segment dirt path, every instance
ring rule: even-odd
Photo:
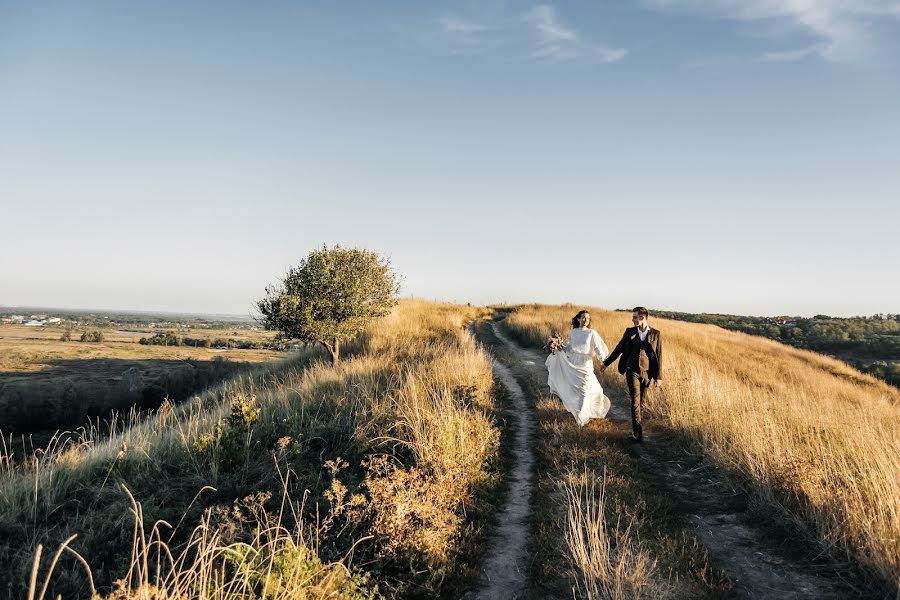
[[[530,517],[532,512],[534,458],[533,441],[535,425],[532,407],[512,373],[507,367],[495,360],[493,364],[494,374],[508,391],[512,406],[511,417],[514,421],[514,434],[510,450],[512,467],[510,471],[506,502],[499,516],[496,529],[489,541],[486,553],[487,559],[482,569],[482,587],[470,598],[506,600],[525,597],[527,591],[531,535]],[[494,334],[500,335],[494,322]]]
[[[634,448],[643,471],[659,476],[662,488],[675,499],[682,520],[689,523],[717,566],[723,570],[734,585],[728,597],[749,598],[777,598],[784,599],[809,598],[822,599],[859,597],[860,593],[836,575],[833,568],[824,561],[814,566],[807,558],[793,556],[784,539],[778,539],[760,518],[752,516],[746,495],[735,491],[722,474],[713,467],[688,456],[679,446],[675,435],[651,424],[648,430],[648,442]],[[544,371],[544,354],[518,346],[493,322],[494,333],[523,369]],[[620,390],[606,390],[613,403],[608,418],[624,429],[630,429],[630,411],[627,398]],[[514,380],[509,383],[510,371],[502,367],[501,381],[520,395],[521,390]],[[517,564],[521,565],[524,558],[518,555]],[[483,597],[515,597],[509,595]],[[524,397],[516,402],[525,402]]]

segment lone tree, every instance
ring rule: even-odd
[[[298,339],[305,342],[319,342],[328,349],[334,366],[338,363],[340,342],[349,340],[364,330],[371,319],[388,314],[396,302],[395,295],[400,291],[397,277],[388,260],[373,252],[361,249],[324,246],[313,251],[296,267],[290,269],[280,285],[266,287],[266,297],[256,303],[261,315],[260,322],[266,330],[279,331],[279,339]]]

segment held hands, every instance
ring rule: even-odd
[[[601,375],[607,368],[607,366],[603,363],[601,362],[599,368]]]

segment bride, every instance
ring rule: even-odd
[[[580,426],[584,425],[591,419],[605,417],[612,404],[605,394],[594,372],[592,357],[595,353],[601,361],[607,357],[608,349],[599,334],[589,327],[591,319],[587,310],[580,310],[572,320],[572,329],[564,349],[548,356],[545,363],[548,369],[548,384],[552,392],[560,397],[566,409],[572,413]]]

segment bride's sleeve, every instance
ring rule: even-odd
[[[598,332],[594,331],[592,336],[593,340],[594,349],[600,361],[604,361],[609,354],[608,349]]]

